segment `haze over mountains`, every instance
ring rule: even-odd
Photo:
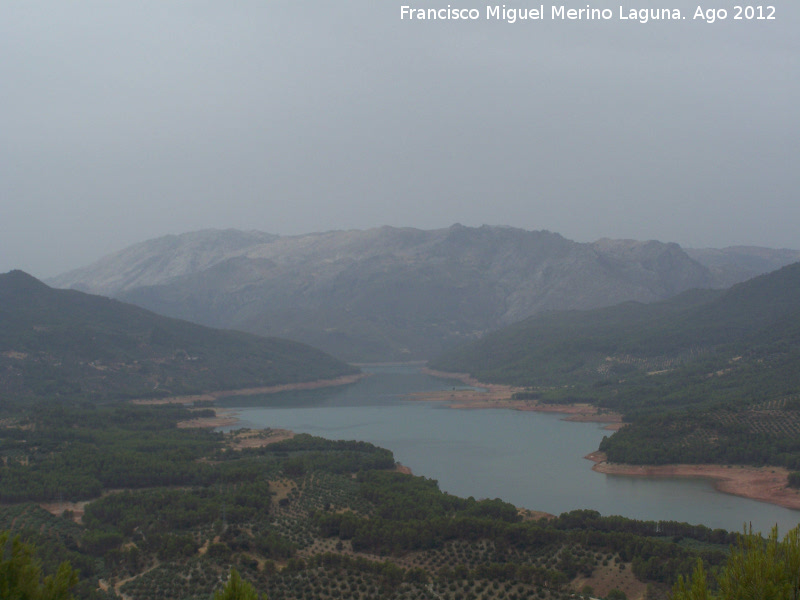
[[[146,241],[104,258],[87,267],[51,279],[50,284],[115,297],[163,314],[201,323],[303,341],[349,361],[405,360],[430,358],[449,347],[548,309],[587,309],[632,300],[647,302],[664,299],[690,288],[722,287],[800,259],[800,252],[750,248],[684,251],[677,244],[652,241],[606,240],[579,244],[556,233],[487,226],[472,228],[456,225],[449,228],[428,231],[387,227],[367,230],[339,231],[284,237],[254,231],[208,230]]]

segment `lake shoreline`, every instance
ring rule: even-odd
[[[190,404],[200,401],[211,401],[228,397],[268,394],[290,391],[315,389],[349,384],[354,383],[367,376],[367,373],[357,373],[336,378],[274,385],[250,388],[242,388],[227,390],[221,390],[192,395],[182,395],[159,398],[143,398],[131,400],[133,404],[150,405],[177,403],[178,404]]]
[[[728,465],[634,465],[609,463],[603,453],[596,451],[584,457],[594,463],[591,470],[601,474],[653,478],[701,478],[711,480],[716,491],[771,504],[792,510],[800,510],[800,492],[787,487],[789,470],[778,467],[755,467]],[[521,411],[559,413],[564,421],[606,423],[606,429],[617,429],[623,425],[621,415],[603,412],[588,404],[560,405],[543,404],[536,400],[512,400],[512,394],[526,389],[512,386],[482,383],[466,374],[448,373],[422,369],[426,374],[440,378],[457,380],[474,389],[456,389],[414,393],[407,397],[411,400],[445,403],[449,408],[464,409],[508,409]],[[351,377],[283,386],[219,392],[198,396],[185,396],[140,403],[157,403],[176,402],[188,404],[198,399],[209,400],[224,396],[242,396],[283,391],[290,389],[312,389],[355,382],[366,375]],[[181,422],[179,427],[234,427],[240,422],[238,410],[212,407],[216,416]],[[236,441],[244,446],[259,445],[279,441],[283,435],[294,435],[286,430],[281,430],[281,435],[256,430],[245,440]],[[410,474],[412,469],[398,464],[398,470]]]
[[[192,405],[198,402],[212,402],[221,398],[279,393],[289,391],[308,390],[352,384],[368,376],[368,372],[342,376],[337,378],[284,384],[252,388],[244,388],[229,390],[222,390],[193,395],[185,395],[148,399],[137,399],[131,400],[132,404],[147,405],[178,404],[187,405]],[[239,420],[237,411],[215,407],[206,407],[214,411],[215,417],[201,417],[184,421],[178,422],[177,427],[182,428],[208,428],[229,427],[237,424]]]
[[[592,470],[602,474],[652,478],[701,478],[711,480],[716,491],[776,505],[793,510],[800,510],[800,491],[788,487],[788,470],[781,467],[756,467],[737,465],[697,465],[687,464],[665,465],[634,465],[608,462],[604,453],[596,451],[584,457],[594,463]],[[600,412],[597,408],[587,404],[555,405],[541,403],[535,400],[511,400],[513,393],[525,390],[521,388],[498,384],[485,384],[464,373],[450,373],[426,369],[422,371],[432,376],[458,380],[470,386],[487,390],[483,392],[475,390],[457,390],[415,394],[412,399],[447,402],[449,407],[462,409],[503,408],[522,411],[551,412],[569,415],[562,420],[570,421],[607,423],[605,429],[617,430],[625,426],[621,414]]]
[[[436,392],[423,392],[412,394],[409,398],[413,400],[446,402],[449,408],[460,409],[508,409],[522,411],[557,413],[565,415],[563,421],[606,423],[607,430],[617,430],[624,426],[621,414],[603,410],[586,403],[564,404],[547,404],[534,399],[516,400],[512,398],[514,393],[525,392],[525,388],[499,384],[489,384],[478,381],[468,374],[444,372],[423,368],[422,372],[438,378],[458,380],[472,387],[486,390],[461,390],[455,389]]]
[[[599,473],[635,477],[658,478],[700,478],[712,480],[715,490],[724,493],[773,504],[793,510],[800,510],[800,491],[788,488],[788,470],[782,467],[755,467],[742,465],[693,464],[649,465],[636,465],[608,462],[605,453],[597,451],[583,457],[595,463],[591,469]]]

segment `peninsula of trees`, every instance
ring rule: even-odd
[[[433,368],[444,371],[465,372],[482,381],[528,386],[543,402],[560,403],[585,402],[623,414],[628,425],[603,441],[601,448],[612,462],[644,464],[689,463],[729,463],[782,466],[800,470],[800,262],[734,286],[727,291],[693,290],[654,304],[629,303],[591,311],[550,312],[518,323],[432,361]]]

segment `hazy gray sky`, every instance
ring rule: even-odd
[[[623,5],[627,9],[653,6],[682,10],[683,21],[619,20],[619,3],[591,2],[591,8],[612,8],[612,20],[550,20],[552,3],[543,5],[548,19],[512,23],[485,19],[487,3],[449,1],[451,7],[480,9],[480,21],[411,21],[400,19],[400,6],[447,8],[448,1],[372,0],[109,1],[3,0],[0,13],[0,272],[19,267],[41,278],[86,264],[105,254],[151,237],[212,227],[254,229],[283,234],[389,225],[428,228],[489,223],[555,231],[581,242],[604,237],[673,240],[687,246],[759,245],[800,248],[800,2],[775,0],[775,20],[734,20],[734,3],[721,0],[703,8],[727,8],[729,18],[712,23],[692,18],[698,5],[681,0]],[[539,4],[506,0],[507,7],[536,8]],[[586,8],[587,2],[567,2],[566,7]]]

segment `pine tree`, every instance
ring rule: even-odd
[[[773,528],[771,534],[767,539],[746,531],[740,538],[737,547],[733,549],[726,563],[716,578],[718,591],[714,594],[708,589],[706,575],[700,560],[689,582],[680,577],[673,591],[672,600],[737,600],[752,599],[787,600],[800,600],[800,525],[787,534],[783,540],[779,540],[777,527]]]
[[[24,543],[18,535],[9,543],[10,532],[0,532],[0,599],[12,598],[16,600],[72,600],[70,589],[78,583],[77,573],[72,569],[68,562],[62,563],[55,574],[42,578],[42,573],[39,561],[35,557],[35,550],[31,545]]]
[[[214,594],[213,600],[267,600],[266,595],[259,597],[253,585],[242,579],[236,569],[232,568],[228,582],[225,587]]]

